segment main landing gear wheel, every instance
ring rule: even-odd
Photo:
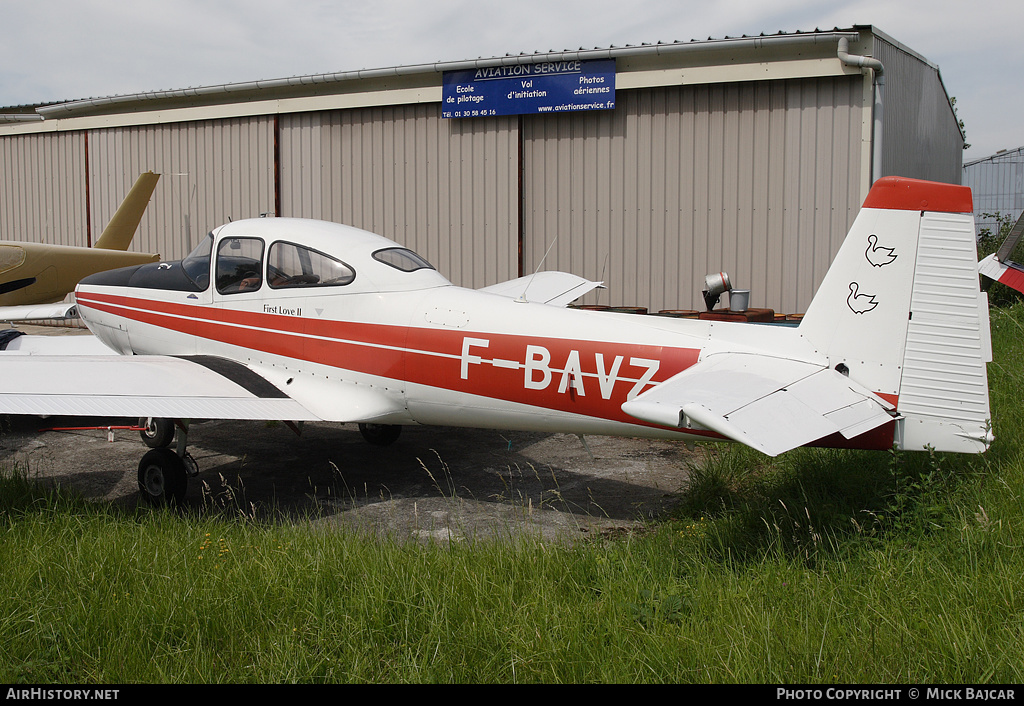
[[[186,461],[173,451],[167,448],[154,448],[145,454],[140,462],[138,470],[138,483],[141,496],[151,506],[169,506],[174,507],[180,505],[184,498],[187,486],[188,471]]]
[[[359,423],[358,427],[363,437],[368,443],[379,446],[386,446],[395,442],[400,436],[402,429],[401,425],[371,424],[373,423]]]
[[[140,433],[140,435],[145,444],[151,448],[160,448],[169,446],[174,438],[175,432],[175,425],[172,419],[164,418],[140,418],[138,426],[143,427]]]

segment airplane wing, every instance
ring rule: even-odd
[[[1007,286],[1024,293],[1024,267],[1008,260],[1002,263],[995,254],[991,254],[979,262],[978,270],[980,274]]]
[[[59,302],[51,304],[35,304],[15,306],[0,307],[0,321],[7,322],[39,320],[61,320],[78,318],[77,306],[75,302]]]
[[[263,420],[355,422],[389,422],[404,416],[404,403],[372,386],[350,383],[340,395],[325,396],[316,377],[290,376],[286,371],[265,369],[214,356],[117,355],[92,334],[52,336],[27,335],[16,329],[0,330],[0,414]]]
[[[0,330],[0,349],[4,354],[41,355],[112,355],[113,351],[93,335],[69,333],[69,335],[56,336],[46,335],[28,335],[17,329]]]
[[[893,420],[892,405],[835,370],[805,362],[740,353],[722,353],[711,356],[622,405],[622,410],[635,418],[668,427],[710,430],[773,456],[838,432],[849,439]]]
[[[70,355],[49,355],[15,351],[3,354],[0,364],[4,381],[0,390],[0,414],[237,419],[264,419],[302,421],[320,419],[300,404],[244,365],[224,359],[209,357],[135,356],[74,354]]]
[[[569,273],[550,271],[546,271],[485,287],[479,290],[511,298],[563,307],[592,290],[604,286],[599,282],[593,282]]]

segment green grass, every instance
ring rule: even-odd
[[[717,446],[699,469],[674,516],[652,523],[645,531],[609,540],[556,544],[526,534],[505,541],[473,540],[449,544],[405,542],[307,524],[270,524],[214,511],[191,517],[167,512],[126,512],[105,504],[83,501],[66,490],[37,486],[16,469],[6,469],[0,488],[0,682],[113,683],[190,682],[459,682],[1020,683],[1024,678],[1024,574],[1022,425],[1024,304],[991,312],[995,363],[989,367],[996,443],[985,456],[798,450],[771,460],[738,446]]]

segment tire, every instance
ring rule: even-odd
[[[172,507],[180,506],[184,499],[187,486],[187,472],[185,463],[175,452],[165,448],[154,448],[145,454],[139,464],[138,473],[138,483],[141,496],[149,504],[155,507],[167,506]]]
[[[394,443],[400,436],[402,429],[401,425],[391,425],[381,424],[361,423],[357,425],[363,437],[368,443],[379,446],[387,446]]]
[[[140,418],[138,426],[144,427],[140,432],[140,436],[146,445],[152,448],[161,448],[169,446],[174,439],[175,431],[175,425],[173,420],[165,418]]]

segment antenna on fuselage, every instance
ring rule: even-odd
[[[533,280],[546,259],[551,249],[557,241],[558,238],[557,233],[555,237],[552,241],[544,255],[541,259],[526,285],[520,297],[514,300],[521,303],[527,302],[526,293],[532,283]]]
[[[601,274],[599,280],[602,283],[606,282],[605,275],[608,263],[610,256],[610,250],[606,255],[602,268]],[[597,302],[599,305],[600,293],[602,292],[598,292],[597,297]],[[599,289],[603,290],[608,288],[602,285]]]

